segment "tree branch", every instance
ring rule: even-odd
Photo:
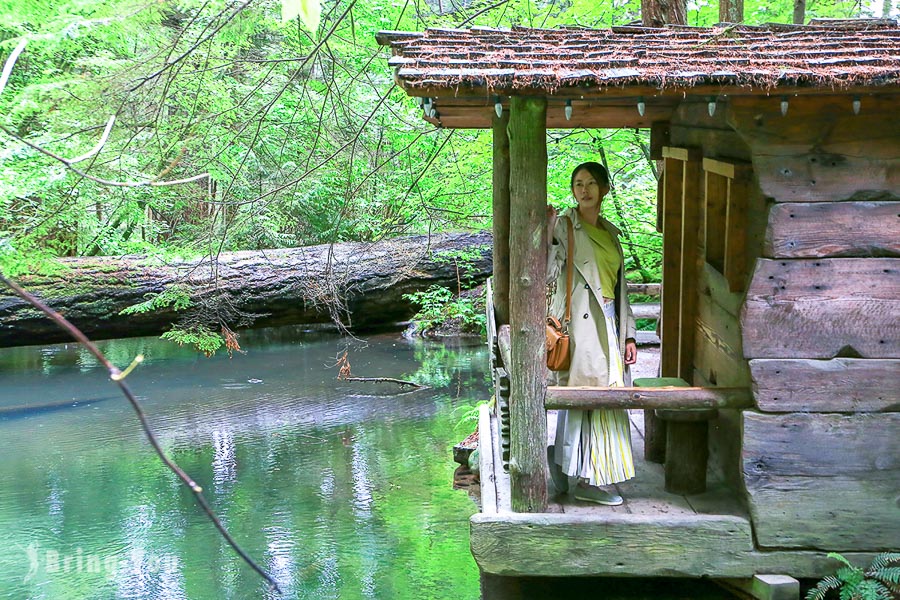
[[[4,126],[0,126],[0,130],[10,137],[63,164],[69,169],[82,177],[106,186],[130,188],[149,186],[154,187],[163,187],[183,184],[204,179],[209,177],[209,173],[203,173],[190,177],[176,180],[160,181],[155,179],[133,182],[126,182],[109,180],[93,176],[73,166],[73,163],[91,157],[90,153],[75,160],[67,159],[15,134]],[[168,167],[163,173],[168,172]]]
[[[69,333],[76,340],[86,347],[109,372],[110,379],[116,383],[136,413],[146,437],[162,461],[193,493],[197,502],[227,542],[248,565],[269,583],[271,589],[281,595],[281,590],[273,578],[254,561],[246,553],[232,537],[202,495],[202,488],[165,454],[150,426],[142,407],[124,380],[130,368],[123,372],[110,362],[104,354],[77,328],[60,314],[49,307],[40,300],[0,273],[0,282],[12,289],[14,293],[33,306],[44,313],[60,327]]]
[[[23,39],[12,52],[5,62],[2,72],[0,75],[0,94],[2,94],[12,70],[13,67],[19,55],[24,49],[28,41]]]

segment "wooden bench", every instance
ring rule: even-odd
[[[708,421],[716,417],[719,408],[746,408],[754,405],[749,388],[690,387],[683,379],[674,382],[652,378],[635,381],[644,385],[663,382],[664,386],[622,388],[548,387],[544,407],[550,409],[654,409],[657,415],[667,422],[665,471],[665,489],[669,492],[683,495],[701,493],[706,490],[706,476],[708,457]]]
[[[706,488],[706,477],[709,451],[708,446],[708,422],[716,418],[719,411],[715,408],[686,409],[679,410],[657,408],[654,412],[657,417],[666,423],[665,432],[665,491],[684,495],[704,492]],[[634,381],[635,387],[662,387],[687,388],[691,385],[681,378],[641,378]]]

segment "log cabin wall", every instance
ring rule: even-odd
[[[739,321],[740,309],[745,295],[746,275],[741,276],[739,285],[731,286],[725,277],[722,263],[714,267],[708,263],[707,237],[724,233],[726,212],[723,205],[718,218],[714,214],[716,207],[707,210],[707,195],[715,196],[716,184],[729,185],[723,177],[704,170],[703,159],[713,159],[728,164],[747,167],[742,175],[747,176],[751,159],[750,148],[726,121],[727,103],[718,102],[714,114],[710,116],[708,101],[687,99],[679,105],[670,123],[668,143],[673,146],[692,150],[692,159],[701,161],[694,171],[699,180],[695,185],[695,197],[689,200],[697,206],[694,261],[696,277],[693,287],[682,291],[693,295],[694,309],[682,325],[683,330],[693,329],[693,348],[689,355],[690,363],[679,368],[682,377],[699,386],[751,387],[751,376],[749,366],[743,356]],[[737,490],[743,492],[741,445],[742,418],[739,410],[720,410],[718,418],[710,423],[710,467]],[[751,261],[761,254],[766,224],[767,202],[751,179],[733,187],[717,190],[744,198],[744,215],[732,215],[732,221],[744,235],[744,240],[731,240],[740,243],[742,257]],[[672,309],[664,307],[664,324]],[[668,284],[664,274],[664,287]]]
[[[727,360],[734,368],[717,371],[718,385],[752,382],[758,410],[744,412],[742,421],[743,473],[757,544],[761,548],[806,548],[839,551],[896,550],[900,534],[900,260],[900,122],[896,115],[899,95],[862,95],[855,115],[852,94],[793,96],[783,109],[778,97],[742,97],[729,100],[727,122],[745,142],[761,194],[771,199],[761,257],[755,262],[741,314],[739,339],[722,332],[722,325],[735,326],[735,296],[719,292],[715,302],[701,300],[700,329],[705,329],[705,309],[725,316],[715,331],[730,344],[741,343],[750,373],[732,353],[712,349],[712,342],[698,345],[698,371]],[[706,276],[714,291],[723,284]],[[721,380],[724,373],[742,382]]]

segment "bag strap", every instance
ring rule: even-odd
[[[568,324],[571,318],[571,298],[573,283],[573,264],[574,232],[571,218],[567,218],[568,242],[566,266],[566,308],[564,320],[564,327],[567,331]]]

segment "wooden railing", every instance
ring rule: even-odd
[[[749,388],[705,387],[618,388],[604,387],[570,387],[548,386],[545,402],[545,409],[576,409],[585,410],[605,408],[642,409],[727,409],[748,408],[753,406],[753,398]],[[497,340],[503,366],[512,364],[509,325],[501,325],[498,331]]]
[[[753,406],[753,398],[748,388],[702,387],[659,387],[655,388],[643,387],[566,387],[548,386],[545,401],[545,409],[577,409],[581,410],[603,408],[640,409],[682,409],[687,410],[748,408]]]

